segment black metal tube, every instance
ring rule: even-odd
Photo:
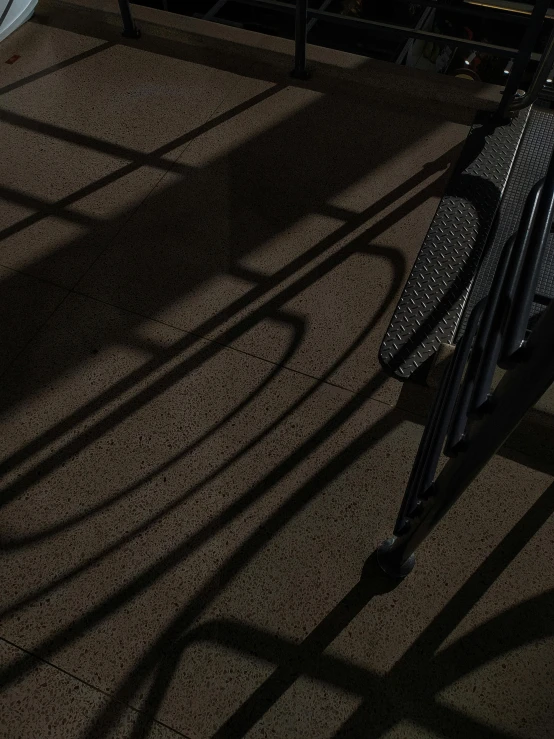
[[[472,8],[467,5],[453,6],[445,6],[442,2],[435,0],[421,0],[416,4],[421,6],[436,9],[449,14],[457,14],[465,16],[471,16],[483,18],[490,18],[504,22],[511,22],[527,26],[530,22],[530,16],[514,13],[507,10],[483,7],[478,8]],[[237,0],[237,2],[250,5],[268,8],[273,8],[282,12],[291,14],[295,12],[294,6],[281,0]],[[308,15],[312,16],[318,11],[315,9],[308,9]],[[400,0],[408,4],[413,4],[413,0]],[[346,16],[336,14],[338,17],[342,18]],[[355,16],[350,19],[356,21]],[[330,13],[327,15],[336,15]]]
[[[515,293],[508,317],[507,327],[500,360],[503,366],[510,366],[513,357],[523,344],[541,267],[543,253],[549,238],[551,228],[554,217],[554,152],[551,157],[547,172],[542,189],[535,219]]]
[[[123,30],[122,35],[127,38],[133,38],[135,39],[140,37],[140,31],[135,24],[131,12],[129,0],[118,0],[120,12],[123,24]]]
[[[295,64],[291,76],[297,79],[307,79],[309,75],[306,68],[307,25],[308,9],[307,4],[307,0],[296,0],[295,27]]]
[[[212,20],[219,12],[225,5],[229,0],[217,0],[213,6],[202,16],[203,20]]]
[[[514,234],[508,240],[503,249],[484,308],[482,317],[472,349],[467,369],[453,416],[451,428],[445,447],[445,455],[450,456],[455,454],[460,445],[464,441],[468,422],[471,412],[474,408],[475,391],[480,380],[485,375],[483,361],[487,348],[495,315],[505,280],[511,253],[516,238]]]
[[[474,384],[473,394],[470,400],[469,413],[482,410],[486,407],[486,403],[489,399],[495,371],[501,349],[501,337],[505,317],[503,308],[504,304],[503,297],[509,266],[513,259],[513,251],[516,247],[517,237],[514,235],[509,239],[504,248],[495,276],[495,280],[490,295],[490,313],[488,304],[485,313],[485,324],[483,340],[480,344],[480,361]]]
[[[432,496],[424,501],[420,513],[406,533],[391,540],[380,551],[380,560],[386,572],[403,574],[402,569],[410,560],[413,565],[413,555],[416,549],[426,538],[518,425],[528,410],[535,404],[554,381],[554,302],[545,311],[531,335],[528,346],[529,352],[528,359],[506,374],[493,395],[494,401],[489,414],[472,422],[469,431],[469,443],[465,452],[450,460],[434,483]]]
[[[307,29],[307,33],[309,33],[317,23],[318,22],[316,18],[311,18],[311,19],[308,24]],[[320,11],[324,11],[333,1],[334,0],[323,0],[323,1],[319,8]]]
[[[509,111],[511,112],[523,109],[534,103],[536,99],[538,99],[547,80],[554,64],[554,29],[550,36],[541,58],[539,65],[535,72],[531,85],[525,95],[519,98],[513,99],[509,106]]]
[[[550,0],[536,0],[525,32],[517,55],[514,60],[513,66],[505,87],[500,105],[498,111],[498,117],[503,118],[508,117],[510,106],[514,100],[515,96],[521,85],[525,71],[535,47],[541,31],[543,21],[550,6]]]
[[[396,534],[402,530],[405,518],[411,515],[418,499],[429,489],[433,481],[451,419],[458,390],[469,355],[474,337],[478,328],[484,306],[484,300],[473,309],[465,334],[458,345],[442,380],[422,436],[416,457],[401,506],[394,532]]]
[[[512,259],[510,263],[504,289],[504,299],[510,309],[515,297],[517,287],[525,260],[538,210],[544,179],[535,184],[527,197],[516,238],[516,244],[512,254]]]
[[[411,38],[451,45],[487,53],[503,58],[513,58],[517,56],[518,50],[514,48],[502,46],[455,37],[430,31],[426,31],[375,21],[312,9],[309,9],[308,16],[343,25],[353,26],[361,29],[374,30],[394,38]],[[247,0],[248,2],[257,4],[260,0]]]
[[[542,180],[533,187],[526,200],[522,217],[517,233],[511,236],[504,246],[487,299],[486,307],[472,353],[464,383],[452,422],[452,427],[445,448],[445,454],[451,456],[462,441],[470,414],[485,405],[489,395],[495,368],[499,358],[502,344],[502,333],[505,328],[509,310],[514,296],[535,220],[542,187]]]
[[[494,314],[487,344],[484,350],[475,387],[475,391],[472,403],[473,409],[481,409],[486,403],[489,396],[495,369],[500,357],[506,324],[527,250],[542,190],[543,180],[533,187],[526,200],[521,222],[516,235],[514,244],[508,255],[506,274],[503,281],[502,290]]]

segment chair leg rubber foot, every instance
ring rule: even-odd
[[[377,561],[382,571],[390,577],[397,579],[402,579],[412,572],[415,565],[415,558],[414,553],[404,561],[400,561],[394,548],[395,539],[394,537],[383,542],[379,547],[377,551]]]

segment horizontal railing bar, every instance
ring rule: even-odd
[[[401,38],[411,38],[448,44],[475,51],[485,52],[501,58],[512,58],[517,55],[518,49],[464,39],[434,32],[414,29],[382,22],[352,17],[315,9],[308,9],[308,17],[361,29],[380,31],[392,37]],[[295,6],[278,0],[237,0],[242,3],[254,6],[278,9],[285,13],[295,14]]]

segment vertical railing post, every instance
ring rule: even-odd
[[[393,536],[378,548],[377,559],[383,571],[394,577],[405,577],[415,564],[414,552],[440,521],[514,430],[523,418],[554,382],[554,300],[550,302],[532,330],[527,332],[545,246],[548,242],[554,220],[554,154],[552,154],[545,179],[534,186],[527,198],[523,217],[517,232],[505,245],[484,309],[482,301],[474,308],[466,332],[459,343],[426,426],[402,504]],[[439,453],[448,427],[451,433],[444,452],[454,455],[434,480]],[[491,396],[493,369],[503,353],[508,370]],[[451,398],[458,396],[457,408],[453,416]],[[465,367],[465,380],[460,382]]]
[[[532,12],[517,55],[514,60],[513,66],[507,81],[497,115],[500,119],[509,117],[509,107],[520,87],[527,66],[529,62],[542,28],[542,23],[550,6],[550,0],[536,0],[534,7]]]
[[[295,64],[291,76],[297,79],[306,80],[309,76],[306,66],[307,25],[307,18],[308,0],[296,0],[295,29]]]
[[[378,560],[383,570],[391,576],[404,577],[413,567],[415,550],[422,543],[510,435],[530,408],[535,404],[554,382],[554,302],[546,310],[530,337],[528,347],[529,355],[527,359],[504,376],[493,395],[492,411],[480,419],[476,419],[470,427],[470,440],[466,449],[448,462],[420,503],[420,510],[416,512],[404,532],[385,542],[378,551]]]
[[[136,39],[140,37],[140,31],[135,24],[131,12],[129,0],[118,0],[123,26],[123,31],[122,35],[127,38],[131,38]]]

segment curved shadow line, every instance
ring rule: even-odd
[[[462,174],[449,195],[460,198],[472,205],[476,211],[479,224],[474,248],[447,290],[421,324],[408,337],[391,358],[384,358],[379,351],[379,358],[384,370],[395,377],[397,371],[410,357],[423,341],[429,338],[452,309],[471,288],[484,252],[488,236],[493,226],[484,222],[483,213],[488,211],[491,199],[497,212],[501,197],[499,189],[489,181],[474,175]],[[417,259],[406,284],[407,288],[413,275],[419,275],[421,268]],[[474,200],[475,190],[479,192],[482,199]],[[394,315],[386,333],[391,329],[395,321]]]
[[[383,256],[391,262],[396,273],[390,287],[373,319],[346,351],[333,364],[319,379],[321,383],[326,382],[332,375],[355,351],[373,328],[391,302],[399,287],[404,274],[405,258],[390,248],[372,245],[361,251]],[[191,451],[208,436],[229,419],[225,419],[192,445],[155,471],[102,504],[76,517],[67,523],[52,527],[52,533],[58,533],[68,527],[83,520],[90,515],[105,510],[143,483],[147,482],[189,451]],[[45,537],[36,536],[17,539],[0,538],[0,550],[12,549],[29,543],[33,543]],[[284,356],[282,364],[286,363],[292,356],[302,340],[304,326],[302,326],[302,335],[297,335],[298,342],[292,344],[289,350]],[[32,471],[18,480],[16,484],[20,488],[25,486]],[[293,325],[297,318],[290,316],[286,320]],[[267,382],[281,370],[278,366]],[[342,262],[349,257],[350,253],[342,254]],[[361,235],[353,244],[360,240],[365,240],[365,235]],[[44,472],[44,462],[40,462],[40,469]],[[284,314],[280,307],[275,315]],[[9,486],[3,492],[12,492]],[[235,414],[238,410],[230,414],[228,418]],[[282,420],[290,414],[286,413]],[[265,385],[261,385],[261,391]]]
[[[100,622],[182,561],[242,512],[264,495],[333,433],[345,423],[347,419],[367,401],[363,391],[373,391],[385,382],[386,377],[378,373],[367,382],[361,393],[355,395],[295,451],[218,516],[216,520],[204,526],[169,554],[146,570],[116,593],[105,600],[64,630],[43,642],[37,649],[43,656],[53,654],[73,641],[95,624]],[[350,450],[358,449],[358,456],[375,442],[375,427],[387,427],[387,419],[395,412],[391,409],[386,416],[359,436],[357,440],[327,464],[323,470],[339,469],[335,475],[351,463]],[[236,563],[244,549],[251,549],[256,542],[249,560],[271,537],[268,524],[263,524],[228,561],[225,568],[228,572],[227,582],[234,577],[233,569],[240,570]],[[185,612],[202,608],[217,595],[222,579],[221,568],[202,589],[198,597],[194,598]],[[30,668],[30,662],[25,658],[0,673],[0,686],[8,684]],[[315,481],[316,489],[301,506],[299,510],[324,487],[331,478],[322,473],[314,475],[299,491],[311,490]],[[366,332],[380,319],[396,290],[394,280],[386,296]],[[299,494],[295,494],[285,506],[293,511],[282,524],[275,526],[275,533],[296,513],[295,503]],[[395,262],[399,257],[398,253],[393,252]],[[275,521],[275,513],[270,519]],[[154,657],[154,665],[159,657]],[[385,248],[384,253],[392,250]]]
[[[354,397],[300,447],[234,504],[209,527],[204,527],[156,565],[149,568],[116,594],[106,599],[68,628],[48,639],[38,648],[42,655],[53,654],[126,603],[197,548],[225,525],[265,493],[335,431],[367,401],[362,392]],[[160,659],[159,647],[172,641],[219,593],[223,584],[230,582],[242,568],[272,537],[283,526],[310,502],[334,477],[345,469],[374,443],[381,428],[388,432],[395,412],[391,410],[383,419],[362,434],[295,493],[284,506],[248,538],[189,603],[181,614],[156,642],[141,661],[142,668],[155,669]],[[30,669],[29,661],[25,659],[5,670],[1,682],[5,684]],[[377,374],[364,387],[365,392],[376,390],[386,379]],[[141,669],[133,674],[122,688],[123,692],[132,694]],[[411,211],[415,200],[427,200],[425,191],[413,198],[399,210]],[[389,294],[371,324],[380,319],[395,291],[389,289]],[[390,216],[378,224],[381,228],[392,221]],[[367,240],[374,228],[363,235]]]
[[[305,334],[305,326],[303,321],[293,316],[289,316],[281,321],[293,325],[294,335],[285,353],[266,378],[242,401],[225,416],[189,445],[152,471],[121,491],[110,499],[86,510],[49,528],[24,537],[14,538],[0,537],[0,551],[6,551],[24,547],[38,542],[67,530],[91,517],[107,510],[124,498],[142,486],[148,483],[168,469],[179,460],[196,449],[209,437],[224,426],[254,401],[257,396],[264,390],[283,369],[282,365],[291,358],[301,344]],[[232,464],[243,452],[228,462],[223,464],[213,473],[192,488],[187,494],[160,511],[158,515],[135,531],[134,535],[139,534],[166,513],[172,510]],[[263,438],[266,432],[259,436]],[[250,444],[244,450],[250,449]]]
[[[431,662],[434,669],[443,670],[450,682],[477,669],[487,663],[511,651],[536,641],[554,636],[554,621],[546,615],[554,613],[554,588],[551,589],[514,606],[510,609],[501,613],[477,627],[439,653]],[[506,644],[499,645],[494,638],[500,633],[507,635]],[[468,645],[474,646],[479,643],[480,654],[468,652]],[[544,614],[542,622],[535,617],[537,613]],[[453,673],[460,671],[461,675]]]
[[[155,371],[159,371],[162,365],[220,326],[222,322],[232,317],[300,270],[382,210],[388,207],[431,176],[448,167],[452,154],[459,147],[454,147],[438,159],[423,167],[421,171],[403,183],[364,211],[351,222],[339,228],[329,236],[279,270],[261,285],[254,287],[243,296],[198,327],[169,351],[170,358],[163,362],[158,359],[153,359],[118,382],[111,388],[81,408],[0,463],[0,474],[6,474],[56,440],[66,432]],[[447,169],[442,177],[431,183],[405,203],[369,229],[364,236],[374,238],[427,199],[447,173]],[[316,265],[302,279],[302,288],[294,290],[296,282],[277,295],[285,302],[311,282],[305,279],[312,274],[314,282],[324,272],[323,265]],[[240,322],[238,326],[225,332],[219,341],[231,342],[241,333],[236,331],[244,322]],[[264,306],[254,311],[253,318],[263,313]],[[72,445],[69,453],[74,454],[80,447]],[[161,385],[164,390],[165,384],[158,380],[154,385]],[[175,370],[168,373],[170,379],[176,374]],[[183,365],[191,364],[188,359]],[[341,251],[349,249],[348,244]],[[268,302],[276,302],[276,297]],[[244,331],[250,327],[250,321]],[[32,477],[26,484],[32,483]]]
[[[66,446],[58,450],[47,460],[43,461],[33,469],[25,473],[1,491],[3,504],[8,503],[36,482],[37,468],[41,475],[51,472],[70,456],[76,454],[121,420],[130,409],[134,411],[151,400],[154,395],[164,390],[182,377],[185,369],[196,366],[244,334],[266,316],[267,312],[280,309],[283,304],[298,294],[344,261],[359,248],[362,243],[375,237],[423,201],[428,199],[430,190],[438,185],[434,182],[365,232],[330,257],[322,264],[316,266],[227,331],[215,342],[199,350],[196,355],[186,360],[178,367],[171,370],[162,378],[113,411],[107,416],[88,428],[84,433],[68,442]],[[389,251],[393,263],[401,263],[402,271],[404,267],[404,257],[391,249],[385,249],[385,257]],[[11,464],[16,457],[22,458],[23,449],[0,466],[0,472]],[[387,303],[385,309],[395,296],[390,289],[384,299]],[[398,277],[391,282],[395,292],[398,287]],[[381,317],[384,309],[380,308],[375,315]]]
[[[62,576],[47,586],[27,596],[4,610],[0,615],[2,617],[8,615],[70,581],[129,541],[172,510],[176,508],[187,498],[196,492],[204,485],[213,479],[249,451],[303,404],[312,395],[325,383],[326,378],[332,374],[358,347],[380,319],[390,303],[398,287],[398,282],[402,280],[403,271],[397,272],[396,280],[393,280],[379,310],[375,315],[372,321],[357,338],[348,349],[331,367],[323,377],[319,380],[274,422],[241,450],[229,461],[191,489],[186,494],[170,504],[154,517],[115,543],[70,572]],[[392,263],[403,264],[403,258],[393,251]],[[373,379],[367,383],[366,388],[374,387]],[[387,248],[380,248],[384,255],[391,250]],[[378,252],[377,247],[373,249]]]
[[[117,705],[132,704],[134,696],[151,673],[156,670],[162,675],[164,662],[168,657],[174,665],[173,654],[184,632],[235,577],[266,545],[268,541],[320,494],[325,487],[395,426],[396,410],[392,408],[372,426],[365,430],[291,495],[288,500],[257,528],[225,561],[215,574],[211,576],[134,666],[132,671],[120,686],[110,702],[86,735],[90,739],[95,736],[97,722],[104,724],[110,713],[113,721],[116,717],[114,711]],[[314,435],[324,440],[340,427],[366,401],[357,394]],[[246,494],[249,497],[272,487],[286,474],[287,466],[282,464]],[[6,679],[12,680],[19,676],[19,666],[15,665],[0,677],[0,686]],[[159,694],[158,687],[154,683],[143,703],[150,714],[150,697]],[[294,455],[299,463],[312,449],[301,448]],[[386,378],[377,374],[370,382],[383,382]],[[39,652],[44,655],[45,646],[51,654],[49,645],[40,645]],[[66,643],[65,637],[61,637],[60,645]]]

